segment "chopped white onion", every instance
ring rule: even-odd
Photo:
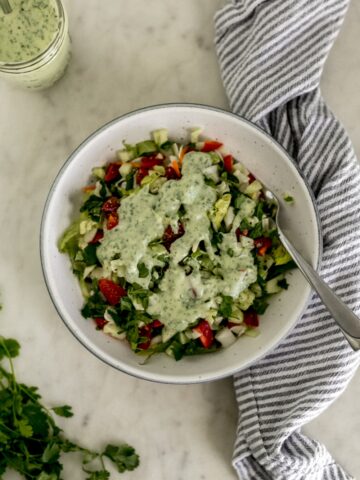
[[[247,328],[243,325],[237,325],[230,328],[231,332],[233,332],[235,335],[240,336],[245,333],[246,329]]]
[[[226,348],[233,344],[236,340],[236,338],[232,332],[226,327],[221,330],[219,330],[215,336],[216,340],[221,343],[221,345],[225,348]]]

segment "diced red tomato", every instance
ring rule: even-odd
[[[106,213],[110,213],[115,211],[119,208],[120,204],[119,200],[118,198],[113,196],[107,199],[102,206],[102,211]]]
[[[223,144],[219,142],[215,141],[206,141],[205,140],[204,145],[201,150],[203,152],[208,152],[213,151],[221,147]]]
[[[184,235],[185,232],[184,227],[182,223],[178,223],[178,232],[176,233],[173,231],[170,225],[166,228],[163,237],[163,243],[167,250],[171,250],[170,249],[171,244]]]
[[[119,302],[121,298],[127,295],[127,293],[125,289],[119,285],[108,279],[103,278],[99,280],[98,285],[101,292],[107,300],[110,305],[115,305]]]
[[[104,235],[103,230],[98,230],[95,235],[93,239],[88,243],[93,244],[99,243],[101,239],[102,239]]]
[[[254,327],[258,327],[259,325],[259,320],[258,316],[256,312],[252,310],[247,310],[249,311],[244,312],[244,323],[248,326]]]
[[[235,232],[238,242],[240,240],[241,236],[248,236],[248,229],[244,229],[242,230],[239,228],[237,228]]]
[[[139,329],[139,333],[141,337],[145,337],[148,339],[147,340],[139,344],[138,343],[138,348],[142,350],[146,350],[149,348],[151,341],[152,333],[152,329],[150,325],[145,325]]]
[[[94,320],[98,329],[103,329],[104,327],[108,322],[108,321],[103,318],[94,318]]]
[[[232,173],[233,169],[233,156],[231,155],[226,155],[223,160],[224,162],[224,168],[228,173]]]
[[[165,175],[168,180],[173,179],[175,180],[179,178],[175,170],[172,166],[167,166],[165,170]]]
[[[138,343],[138,348],[142,350],[147,350],[149,347],[153,336],[158,334],[159,333],[153,330],[155,330],[160,328],[164,326],[163,325],[160,321],[156,319],[152,323],[144,325],[144,326],[139,329],[139,335],[142,337],[146,337],[147,340],[139,344]]]
[[[141,184],[141,182],[149,173],[149,169],[142,167],[141,167],[137,170],[136,175],[136,182],[137,184]]]
[[[256,179],[254,175],[251,173],[250,172],[248,176],[249,184],[253,183]]]
[[[110,230],[114,228],[118,225],[119,221],[119,217],[116,211],[111,213],[109,213],[107,217],[107,221],[106,224],[107,230]]]
[[[271,248],[272,244],[272,242],[270,238],[266,237],[260,237],[254,240],[254,242],[255,246],[257,250],[258,255],[263,256],[264,256],[269,248]]]
[[[115,163],[110,163],[107,167],[104,179],[106,183],[107,182],[111,182],[119,178],[120,176],[119,168],[121,165],[121,163],[117,162]]]
[[[163,324],[157,319],[155,320],[149,325],[153,328],[158,328],[163,327]]]
[[[157,155],[153,155],[155,156],[143,157],[141,158],[140,167],[141,168],[150,169],[157,165],[162,165],[163,163],[163,159],[157,158]]]
[[[199,338],[199,339],[202,344],[204,348],[208,348],[212,345],[214,341],[214,337],[213,332],[207,320],[201,320],[200,322],[193,330],[201,334]]]

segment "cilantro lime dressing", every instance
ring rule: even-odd
[[[198,153],[192,153],[185,156],[182,172],[182,177],[179,181],[171,180],[162,185],[157,195],[151,194],[147,185],[137,192],[122,200],[118,212],[120,220],[118,226],[111,230],[106,232],[102,244],[98,247],[97,254],[99,259],[106,271],[122,272],[128,282],[137,283],[147,288],[150,281],[150,276],[143,278],[139,274],[138,265],[143,262],[149,271],[157,263],[149,245],[152,241],[161,239],[167,226],[172,225],[177,229],[180,207],[184,206],[186,212],[184,218],[186,225],[186,234],[172,245],[171,253],[175,263],[180,262],[188,253],[192,249],[196,249],[199,243],[203,240],[210,244],[210,222],[206,215],[216,200],[216,191],[205,184],[202,170],[211,164],[211,159],[208,154]]]
[[[160,292],[152,295],[149,302],[148,313],[157,317],[165,326],[164,337],[170,337],[175,333],[187,329],[189,325],[199,318],[206,318],[210,308],[215,305],[211,295],[212,288],[206,288],[200,275],[199,271],[194,271],[190,275],[186,275],[185,270],[181,267],[172,262],[165,274],[160,284]]]
[[[149,188],[146,186],[136,193],[122,200],[121,205],[118,211],[120,220],[119,225],[112,230],[106,232],[103,242],[98,248],[97,255],[104,267],[108,271],[114,271],[120,276],[124,276],[128,282],[137,283],[144,287],[148,286],[151,277],[140,278],[138,268],[138,263],[144,263],[149,270],[154,266],[154,260],[149,247],[149,243],[162,237],[164,230],[162,218],[157,212],[158,197],[149,193]]]
[[[175,333],[184,330],[201,318],[207,318],[210,309],[215,307],[215,298],[221,294],[236,297],[252,283],[256,281],[257,272],[251,252],[253,245],[249,238],[238,243],[234,229],[224,234],[219,252],[215,255],[211,243],[211,234],[209,213],[217,200],[217,191],[206,183],[203,171],[213,163],[209,154],[198,152],[191,152],[184,157],[181,180],[169,180],[160,187],[158,194],[150,194],[148,185],[122,200],[118,212],[120,221],[117,227],[106,232],[102,242],[96,253],[106,272],[115,272],[131,283],[137,283],[148,289],[151,278],[149,273],[145,278],[139,272],[138,264],[144,264],[150,273],[153,266],[162,263],[151,247],[151,242],[161,239],[167,226],[171,224],[175,232],[178,224],[180,207],[184,209],[183,219],[185,234],[171,245],[169,265],[159,285],[159,292],[151,294],[147,312],[157,317],[165,326],[165,335],[170,336]],[[197,250],[202,240],[216,268],[216,275],[203,279],[199,266],[195,266],[190,274],[186,274],[184,267],[179,264],[188,254]],[[252,210],[253,205],[248,204],[242,213],[243,217]]]
[[[10,63],[27,61],[36,57],[46,50],[54,38],[59,28],[59,18],[56,5],[54,0],[11,0],[12,13],[8,14],[4,14],[0,8],[0,62]]]

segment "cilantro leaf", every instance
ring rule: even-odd
[[[86,476],[86,480],[106,480],[110,478],[110,473],[106,470],[97,470],[99,471],[88,472],[86,472],[91,474],[87,477]]]
[[[107,305],[105,301],[102,297],[99,292],[95,292],[92,296],[90,296],[80,312],[86,318],[99,317],[103,317],[104,314],[107,307]]]
[[[90,244],[86,246],[82,252],[84,261],[88,266],[99,264],[99,262],[96,254],[97,246],[96,244]]]
[[[33,433],[33,430],[27,419],[25,419],[17,422],[17,426],[21,435],[24,437],[28,438],[32,437]]]
[[[98,452],[89,450],[67,439],[60,428],[56,424],[49,411],[41,402],[41,397],[36,387],[29,386],[17,382],[11,358],[19,354],[20,346],[16,340],[0,337],[0,440],[0,478],[9,468],[21,474],[24,478],[38,480],[60,480],[62,465],[60,461],[61,454],[71,452],[77,452],[82,455],[83,469],[89,475],[87,480],[106,480],[110,479],[110,473],[104,468],[103,457],[106,456],[115,463],[119,472],[127,470],[133,470],[139,463],[139,459],[134,449],[127,445],[117,446],[113,445],[107,446],[105,452]],[[71,406],[66,405],[52,408],[56,414],[66,417],[72,416]],[[88,471],[83,467],[89,462],[96,463],[99,470]],[[8,360],[11,368],[7,369],[2,363],[4,359]]]
[[[264,314],[268,306],[267,300],[266,302],[267,297],[261,297],[259,298],[255,298],[255,299],[252,305],[252,309],[257,313],[260,315]]]
[[[287,290],[289,285],[286,279],[285,278],[283,279],[278,281],[278,286],[285,290]]]
[[[285,194],[283,197],[284,201],[288,203],[294,203],[294,197],[288,194]]]
[[[0,337],[0,360],[5,357],[8,357],[13,358],[17,356],[18,356],[20,350],[20,346],[18,342],[16,340],[12,339],[6,339],[2,337]]]
[[[80,209],[80,212],[87,212],[92,220],[97,221],[101,220],[100,219],[101,213],[101,209],[104,201],[103,199],[95,195],[91,195],[84,203]]]
[[[56,462],[59,458],[61,450],[59,445],[57,443],[53,442],[47,445],[42,455],[41,460],[45,463],[52,463]]]
[[[230,317],[232,312],[232,306],[233,302],[232,297],[228,296],[223,296],[222,299],[222,301],[219,307],[218,313],[222,316],[226,318]]]
[[[212,235],[211,243],[217,248],[219,246],[223,239],[223,234],[220,232],[216,232],[214,231]]]
[[[270,280],[283,273],[284,273],[289,270],[296,268],[296,263],[292,260],[282,265],[272,265],[268,271],[267,280]]]
[[[134,178],[136,169],[132,169],[134,170],[128,174],[125,178],[125,189],[128,191],[134,188]]]
[[[250,232],[249,235],[250,238],[255,239],[261,237],[263,234],[263,230],[262,223],[260,220]]]
[[[138,269],[139,274],[139,278],[146,278],[149,274],[149,270],[144,263],[139,263],[137,267]]]
[[[44,472],[41,472],[39,476],[38,476],[36,480],[58,480],[59,477],[54,473],[47,473],[43,471]]]
[[[73,416],[72,407],[68,405],[62,405],[64,406],[53,407],[52,409],[58,416],[67,417],[65,418],[71,417]]]
[[[23,417],[27,419],[28,422],[32,428],[34,436],[44,436],[46,437],[49,431],[49,426],[48,417],[42,406],[38,403],[29,403],[23,407]]]
[[[116,466],[119,473],[122,473],[127,470],[134,470],[139,464],[139,457],[136,453],[133,447],[125,444],[119,446],[108,444],[104,450],[103,455],[110,459]]]

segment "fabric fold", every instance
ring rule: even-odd
[[[232,111],[256,123],[275,138],[295,159],[313,191],[318,207],[323,235],[323,252],[321,274],[329,284],[356,313],[360,314],[360,168],[347,134],[325,103],[320,93],[319,84],[323,66],[343,20],[348,4],[347,0],[236,0],[223,8],[215,17],[217,52],[222,76]],[[336,463],[323,445],[306,437],[300,430],[303,425],[321,413],[343,392],[359,364],[359,354],[352,351],[337,325],[327,312],[315,293],[307,309],[290,334],[275,350],[251,367],[236,375],[234,383],[239,410],[239,417],[233,464],[241,479],[310,480],[345,479],[352,478]]]

